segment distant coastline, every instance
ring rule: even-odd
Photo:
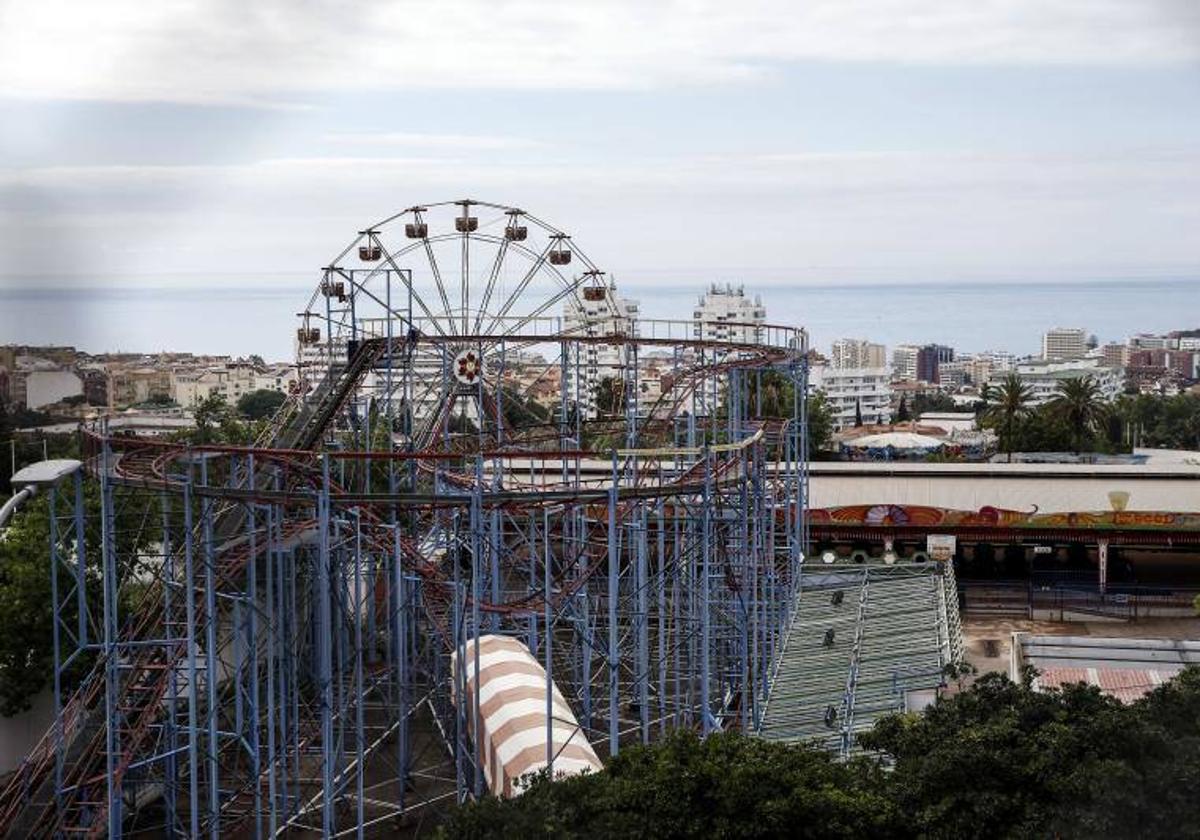
[[[747,292],[762,295],[770,322],[805,325],[816,348],[825,350],[838,337],[861,337],[888,344],[935,341],[966,351],[1005,349],[1019,355],[1036,352],[1041,332],[1052,326],[1082,326],[1103,341],[1122,340],[1130,334],[1200,327],[1200,278],[1139,278],[1123,280],[1021,282],[771,283],[744,282]],[[103,285],[67,285],[50,276],[4,279],[0,284],[0,343],[70,344],[89,352],[150,352],[168,350],[291,358],[295,314],[305,306],[316,281],[312,275],[252,275],[241,281],[233,276],[147,279],[131,283],[108,279]],[[641,301],[644,318],[690,318],[693,300],[707,283],[659,282],[631,278],[617,281],[624,294]]]

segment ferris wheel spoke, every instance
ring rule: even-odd
[[[413,300],[429,319],[434,328],[440,334],[444,336],[445,332],[438,323],[431,310],[417,291],[412,281],[411,272],[400,269],[395,260],[395,255],[389,252],[384,247],[383,251],[385,259],[395,272],[408,292],[412,296]],[[414,326],[410,323],[410,327]]]
[[[441,277],[440,270],[432,246],[428,237],[424,237],[425,252],[430,264],[431,272],[444,308],[445,317],[453,334],[458,334],[447,293]],[[444,335],[444,331],[438,330]]]
[[[470,240],[469,228],[464,230],[462,234],[460,266],[460,303],[462,324],[461,325],[461,333],[466,336],[468,328],[469,286]],[[469,212],[469,206],[463,206],[464,220]]]
[[[528,285],[545,264],[554,245],[554,241],[550,240],[542,250],[534,262],[513,291],[508,297],[488,328],[485,335],[491,335],[501,321],[507,314]]]
[[[529,323],[539,317],[545,312],[569,296],[576,295],[576,301],[578,301],[577,291],[582,282],[582,278],[563,288],[557,293],[542,303],[531,312],[521,318],[509,327],[509,331],[516,333]]]
[[[492,266],[482,300],[480,303],[474,327],[474,333],[478,334],[482,326],[482,322],[494,291],[495,285],[498,280],[504,259],[507,253],[509,240],[506,238],[501,240],[496,256]]]

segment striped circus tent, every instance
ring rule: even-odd
[[[465,643],[459,652],[452,654],[453,701],[463,712],[490,790],[494,795],[507,797],[520,794],[520,777],[542,770],[552,758],[552,772],[557,777],[601,770],[603,766],[556,685],[550,684],[552,723],[547,716],[547,673],[520,640],[498,635],[485,635]],[[476,648],[478,644],[478,717],[476,713]],[[460,682],[466,687],[460,699]],[[476,738],[477,717],[480,732]],[[460,678],[460,662],[464,669]]]

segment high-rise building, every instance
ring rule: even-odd
[[[1145,333],[1141,333],[1129,337],[1128,346],[1135,350],[1164,350],[1178,348],[1178,337],[1164,336]]]
[[[916,362],[916,379],[922,382],[939,383],[939,367],[942,363],[953,362],[955,357],[955,353],[952,347],[936,344],[930,344],[919,347]]]
[[[897,346],[893,349],[892,360],[893,375],[895,379],[903,381],[917,381],[917,371],[918,357],[920,350],[919,346],[906,344]]]
[[[766,312],[760,297],[748,298],[742,286],[712,284],[707,292],[700,297],[693,312],[693,334],[695,338],[709,340],[754,343],[761,341]]]
[[[874,343],[861,339],[842,338],[835,341],[832,346],[831,361],[833,367],[837,369],[860,368],[880,368],[886,366],[886,348],[881,344]]]
[[[1104,344],[1100,349],[1100,355],[1106,367],[1123,368],[1128,366],[1132,349],[1126,344],[1114,343]]]
[[[1088,351],[1088,336],[1085,329],[1079,328],[1068,328],[1056,327],[1046,332],[1043,337],[1042,348],[1042,360],[1072,360],[1085,358]]]
[[[571,298],[564,304],[564,331],[570,335],[599,336],[618,334],[636,335],[639,312],[639,302],[618,296],[614,282],[604,288],[588,290],[581,299]],[[577,374],[581,385],[579,391],[581,404],[578,409],[588,418],[596,417],[596,396],[599,383],[607,377],[624,383],[628,347],[623,343],[580,343],[579,348],[579,359],[568,360],[566,389],[572,394],[576,393],[573,379]]]

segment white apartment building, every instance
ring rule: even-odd
[[[581,299],[572,297],[563,305],[564,333],[584,336],[637,335],[640,307],[638,301],[624,298],[617,295],[615,283],[610,282],[609,287],[585,289]],[[596,417],[596,391],[602,379],[609,378],[624,381],[628,347],[623,344],[595,343],[578,343],[578,358],[569,360],[565,386],[570,394],[576,394],[576,379],[578,379],[580,400],[579,409],[586,418]]]
[[[1030,406],[1041,405],[1053,399],[1059,392],[1059,385],[1066,380],[1091,377],[1099,387],[1102,398],[1112,402],[1122,393],[1124,378],[1122,371],[1105,365],[1102,358],[1093,357],[1088,359],[1074,360],[1032,360],[1019,363],[1016,372],[1021,380],[1031,391]]]
[[[1177,340],[1167,336],[1162,336],[1144,333],[1130,336],[1127,343],[1130,348],[1135,350],[1156,349],[1177,349]]]
[[[705,294],[700,297],[693,312],[693,336],[699,339],[753,343],[761,340],[761,326],[765,324],[766,312],[760,297],[750,298],[745,295],[744,287],[727,284],[723,287],[714,283]]]
[[[905,381],[916,381],[918,370],[918,359],[921,348],[915,345],[897,345],[893,350],[892,357],[893,376],[898,380]]]
[[[253,365],[233,363],[225,366],[196,369],[177,369],[171,373],[172,398],[180,405],[186,408],[193,407],[212,395],[221,394],[233,406],[242,396],[257,390],[271,390],[288,394],[297,378],[295,367],[288,365],[276,365],[263,369],[256,369]]]
[[[870,342],[863,339],[842,338],[833,342],[831,356],[831,366],[837,369],[862,368],[880,368],[886,366],[886,349],[884,345]]]
[[[1047,331],[1043,336],[1041,359],[1048,360],[1071,360],[1084,358],[1088,351],[1086,330],[1079,328],[1067,328],[1057,327]]]
[[[820,365],[810,370],[809,385],[810,391],[823,393],[832,411],[835,432],[855,425],[856,415],[860,410],[864,425],[891,423],[891,398],[890,371],[885,367],[838,369]]]

